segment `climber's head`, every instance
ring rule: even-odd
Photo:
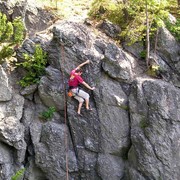
[[[81,70],[83,69],[76,69],[75,72],[79,75],[81,75],[83,71]]]

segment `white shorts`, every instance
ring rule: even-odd
[[[84,102],[84,98],[85,100],[88,99],[89,99],[89,94],[82,90],[77,88],[73,89],[72,90],[73,94],[75,99],[76,99],[80,102]]]

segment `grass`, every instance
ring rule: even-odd
[[[85,14],[88,9],[89,11],[89,7],[92,1],[93,0],[37,0],[38,4],[42,7],[43,7],[48,10],[50,10],[58,16],[60,16],[60,18],[67,19],[74,16],[84,16],[84,12]]]

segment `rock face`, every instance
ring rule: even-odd
[[[0,2],[1,8],[1,12],[7,15],[8,19],[14,19],[17,17],[21,16],[24,20],[25,25],[27,29],[27,32],[31,35],[39,31],[45,30],[47,28],[53,24],[53,22],[56,18],[55,16],[48,12],[48,10],[44,10],[39,6],[38,8],[38,4],[37,1],[33,0],[18,0],[20,1],[14,0],[10,0],[12,1],[4,1]]]
[[[179,89],[164,82],[156,80],[138,79],[136,84],[132,90],[130,97],[130,101],[131,127],[131,139],[132,145],[128,154],[129,165],[128,170],[128,174],[130,179],[146,179],[147,177],[150,179],[178,179],[179,175],[179,170],[180,166],[179,159],[179,152],[180,148],[179,141],[180,132],[179,130],[180,110],[179,97],[180,99]]]
[[[30,86],[23,89],[16,84],[22,73],[16,72],[9,74],[3,66],[0,66],[1,81],[0,104],[0,180],[10,180],[12,176],[20,169],[25,168],[23,180],[55,180],[59,179],[63,180],[67,179],[67,174],[70,180],[110,180],[129,179],[133,180],[142,179],[153,179],[174,180],[179,178],[180,174],[180,146],[179,142],[180,134],[179,124],[180,118],[180,91],[178,87],[178,78],[174,78],[170,83],[166,82],[162,79],[153,79],[144,75],[144,77],[140,76],[143,71],[138,65],[137,59],[134,58],[114,43],[107,40],[102,36],[96,36],[91,29],[82,24],[67,21],[63,21],[53,27],[51,38],[42,38],[46,36],[37,36],[26,40],[21,48],[17,53],[17,60],[21,62],[24,60],[22,54],[24,52],[32,54],[36,43],[40,43],[48,53],[48,66],[46,69],[46,75],[41,78],[39,84]],[[77,109],[78,103],[75,99],[64,96],[66,92],[66,87],[70,71],[84,61],[88,59],[92,62],[83,67],[83,79],[89,84],[96,87],[94,91],[90,91],[84,88],[90,95],[90,104],[93,110],[90,112],[85,110],[84,103],[82,110],[83,117],[77,116]],[[171,44],[176,47],[171,54],[164,37],[158,46],[159,50],[159,57],[163,53],[163,58],[172,68],[173,73],[177,76],[179,72],[178,65],[179,63],[178,44],[175,39],[171,39]],[[41,113],[48,110],[51,106],[55,107],[56,111],[51,119],[46,120],[41,119]],[[172,77],[169,70],[166,73],[167,77]],[[164,28],[165,34],[161,33],[161,37],[169,32]]]

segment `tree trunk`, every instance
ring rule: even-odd
[[[56,0],[56,11],[58,8],[58,0]]]
[[[146,6],[145,4],[146,8],[145,7],[146,15],[146,63],[148,69],[149,66],[149,53],[150,49],[149,34],[149,24],[148,9],[147,0],[146,1]]]

